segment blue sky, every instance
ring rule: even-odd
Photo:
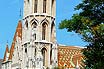
[[[18,21],[20,18],[20,8],[24,7],[23,6],[23,0],[1,0],[0,5],[0,58],[3,58],[4,53],[6,46],[8,40],[9,49],[10,48],[13,37],[17,26]],[[56,6],[56,26],[57,42],[60,44],[62,44],[70,46],[83,46],[87,43],[85,43],[81,40],[81,36],[77,35],[78,34],[68,32],[64,29],[65,30],[60,30],[59,31],[58,26],[61,21],[62,20],[66,19],[70,19],[73,14],[78,12],[76,11],[74,11],[74,7],[79,3],[82,1],[80,0],[56,0],[57,3],[56,4],[57,8]]]

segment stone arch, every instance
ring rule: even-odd
[[[33,18],[30,22],[31,26],[33,22],[37,22],[35,23],[39,24],[39,21],[38,20],[34,18],[34,20]]]
[[[32,23],[31,24],[32,29],[35,28],[37,28],[37,23],[35,21]]]
[[[33,28],[37,28],[38,24],[39,24],[38,20],[34,18],[34,20],[33,18],[30,22],[32,30]]]
[[[36,30],[38,29],[38,24],[39,24],[38,20],[35,19],[35,18],[31,20],[30,23],[32,31],[32,34],[31,32],[33,40],[37,40],[37,34]]]
[[[42,33],[42,40],[47,40],[48,38],[48,30],[49,22],[46,18],[44,19],[43,19],[41,23]]]
[[[42,46],[41,49],[41,51],[44,47],[45,48],[47,52],[48,48],[46,46]]]
[[[49,22],[45,17],[41,22],[41,24],[45,22],[48,24],[49,24]]]

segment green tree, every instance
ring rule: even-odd
[[[82,0],[82,2],[75,7],[75,10],[79,10],[80,12],[81,13],[73,14],[72,18],[68,20],[66,19],[60,22],[62,23],[59,24],[59,28],[62,29],[66,28],[68,32],[70,32],[74,31],[74,32],[79,34],[82,35],[82,38],[84,41],[89,43],[83,51],[83,53],[85,57],[85,62],[84,60],[85,65],[85,69],[104,69],[104,0]]]

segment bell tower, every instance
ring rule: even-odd
[[[37,31],[36,37],[37,35],[41,35],[35,39],[39,40],[46,40],[50,42],[52,41],[53,43],[55,40],[56,35],[55,30],[55,19],[56,13],[55,15],[56,9],[56,0],[40,0],[42,1],[38,0],[24,0],[24,18],[23,16],[24,22],[24,26],[30,29],[31,28],[32,29],[37,29],[38,33]],[[34,28],[33,27],[34,25]]]
[[[23,63],[28,63],[28,67],[33,68],[33,67],[36,68],[42,68],[40,69],[47,67],[49,67],[53,65],[56,66],[57,64],[57,52],[56,35],[55,24],[56,8],[56,0],[24,0],[24,12],[23,21],[24,25],[23,30],[22,36],[23,34],[22,41],[22,45],[27,52],[23,57],[25,58],[24,60]],[[28,61],[25,61],[26,58],[27,60]],[[25,66],[27,66],[26,64]]]
[[[38,0],[24,0],[24,17],[30,15],[31,14],[44,15],[47,14],[47,16],[55,17],[56,13],[55,15],[56,9],[56,0],[40,0],[42,1]],[[45,14],[43,14],[43,13],[44,13]]]

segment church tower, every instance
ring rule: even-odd
[[[23,60],[21,66],[25,66],[21,68],[26,68],[26,67],[30,68],[34,68],[38,69],[37,68],[41,69],[46,68],[51,66],[54,67],[52,66],[57,66],[57,52],[56,35],[55,24],[56,8],[56,0],[24,0],[24,9],[23,24],[24,24],[23,27],[22,38],[23,56],[22,55]]]

